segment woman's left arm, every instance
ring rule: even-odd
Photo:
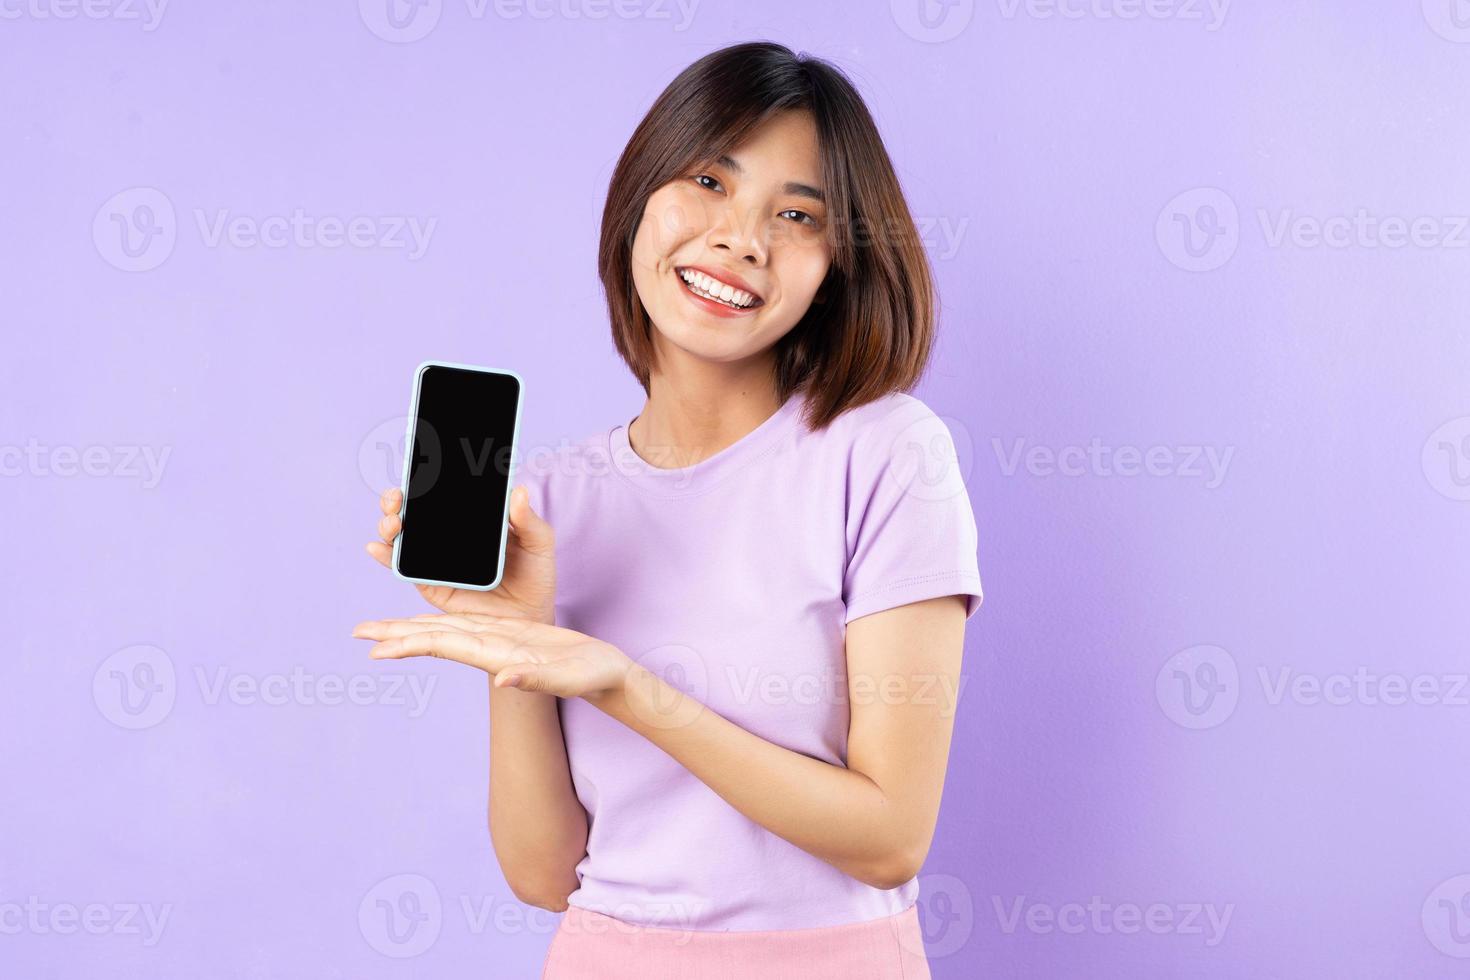
[[[590,702],[658,745],[745,816],[798,847],[874,888],[894,889],[916,876],[929,850],[938,816],[958,696],[966,604],[965,596],[947,596],[901,606],[862,617],[848,624],[846,638],[850,720],[846,768],[823,762],[757,737],[637,666],[624,687],[587,698]]]
[[[353,635],[378,641],[371,654],[378,659],[428,655],[460,661],[495,674],[495,684],[584,699],[653,742],[749,819],[860,881],[880,889],[896,888],[916,876],[927,854],[937,820],[957,701],[967,599],[961,594],[920,601],[860,617],[847,624],[846,643],[850,714],[847,767],[830,764],[762,739],[670,685],[609,644],[561,627],[483,616],[424,616],[359,624]]]

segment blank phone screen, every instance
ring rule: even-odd
[[[496,580],[501,563],[520,383],[514,375],[434,365],[420,371],[411,440],[408,482],[398,556],[398,572],[410,578],[485,587]]]

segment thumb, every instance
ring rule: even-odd
[[[554,532],[550,525],[535,512],[531,505],[529,490],[522,484],[516,486],[512,492],[510,503],[510,522],[520,544],[529,551],[540,554],[551,554],[554,549]]]
[[[531,663],[519,663],[504,668],[497,672],[493,681],[494,686],[498,688],[508,687],[529,692],[544,692],[548,690],[550,678],[547,677],[542,665]]]

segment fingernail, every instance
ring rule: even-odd
[[[511,687],[513,688],[518,686],[521,679],[519,675],[509,675],[504,681],[502,686],[507,687]]]

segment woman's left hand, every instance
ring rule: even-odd
[[[604,694],[621,688],[634,662],[615,646],[576,631],[523,618],[468,614],[431,614],[407,618],[366,621],[355,626],[352,636],[378,641],[369,653],[376,660],[428,655],[458,661],[490,673],[495,686],[573,697]]]

